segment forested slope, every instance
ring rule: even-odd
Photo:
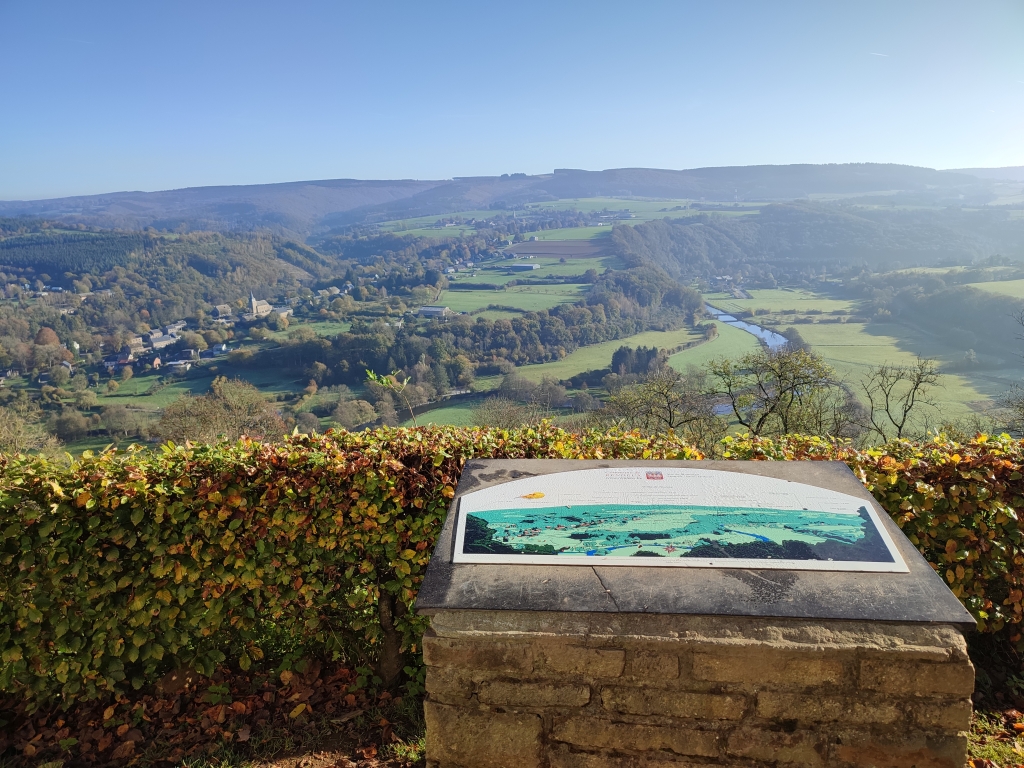
[[[745,278],[767,280],[799,279],[811,269],[820,274],[822,269],[834,272],[861,266],[883,269],[922,265],[971,263],[997,254],[1012,258],[1024,258],[1024,219],[1012,219],[1007,212],[946,210],[887,211],[804,204],[774,204],[753,215],[726,216],[704,214],[685,219],[667,219],[630,226],[615,226],[612,235],[614,251],[632,265],[646,263],[658,265],[677,278],[700,278],[741,273]]]

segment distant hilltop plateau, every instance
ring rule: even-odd
[[[905,165],[864,163],[849,164],[712,167],[686,170],[631,168],[596,171],[561,169],[542,175],[515,174],[485,177],[460,177],[444,180],[324,180],[255,185],[198,187],[154,192],[125,192],[31,201],[0,201],[0,216],[36,216],[120,229],[142,228],[235,231],[261,229],[304,236],[354,225],[480,209],[507,207],[566,198],[621,197],[723,201],[778,201],[831,196],[894,199],[894,194],[915,205],[983,205],[1000,198],[996,189],[1001,182],[1024,180],[1024,168],[940,170]]]

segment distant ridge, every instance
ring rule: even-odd
[[[321,180],[259,185],[200,187],[154,192],[125,192],[44,200],[0,202],[0,216],[38,216],[124,229],[154,227],[158,229],[267,230],[302,236],[346,226],[400,218],[441,215],[457,211],[517,205],[532,202],[589,197],[685,198],[724,201],[783,201],[818,195],[856,195],[903,192],[926,196],[932,202],[961,199],[961,195],[987,190],[992,182],[976,175],[903,165],[863,163],[851,164],[710,167],[685,170],[626,168],[597,171],[559,169],[550,174],[458,178],[446,180]]]
[[[1015,181],[1020,182],[1024,181],[1024,166],[1007,166],[1009,167],[950,169],[949,173],[967,174],[975,176],[979,178],[1006,181]]]

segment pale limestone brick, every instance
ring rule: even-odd
[[[437,702],[456,705],[468,703],[473,693],[474,684],[469,676],[451,667],[427,667],[425,687],[432,700]]]
[[[974,691],[974,669],[969,663],[938,663],[887,661],[875,659],[861,661],[860,668],[860,688],[901,695],[943,694],[958,696],[969,696]]]
[[[630,654],[628,670],[628,675],[639,680],[655,682],[663,682],[678,679],[680,671],[679,660],[678,656],[648,651],[638,651]]]
[[[793,763],[803,768],[814,768],[825,765],[827,746],[822,734],[812,731],[795,731],[791,733],[761,730],[749,726],[732,732],[728,739],[727,751],[730,755],[781,764]]]
[[[625,664],[625,651],[620,649],[600,649],[564,644],[547,643],[538,651],[538,670],[568,675],[580,675],[591,678],[614,678],[622,675]]]
[[[902,709],[895,704],[885,701],[860,701],[856,698],[834,697],[820,694],[770,692],[765,691],[758,693],[756,711],[758,717],[781,720],[794,720],[811,723],[840,722],[855,724],[893,724],[901,718]]]
[[[424,705],[426,728],[426,748],[432,759],[445,768],[539,768],[542,764],[542,722],[539,715],[496,713],[447,706],[428,701]]]
[[[578,716],[556,721],[550,738],[579,746],[601,749],[618,749],[635,751],[658,750],[669,750],[681,755],[713,757],[719,754],[719,736],[716,732],[690,729],[674,726],[667,727],[633,723],[628,723],[583,716]]]
[[[902,737],[906,743],[899,743],[899,737],[882,742],[867,740],[847,744],[847,740],[835,747],[833,763],[839,768],[869,766],[876,768],[964,768],[967,756],[967,735],[926,738],[918,734],[906,734]]]
[[[844,679],[844,665],[842,659],[832,658],[824,652],[810,652],[797,655],[791,652],[783,653],[770,649],[746,648],[739,652],[728,650],[718,653],[696,652],[693,657],[693,674],[695,678],[715,682],[743,683],[751,686],[772,685],[799,688],[842,683]]]
[[[503,674],[532,672],[533,662],[529,646],[523,643],[515,643],[482,639],[456,640],[425,635],[423,639],[423,653],[424,661],[427,666],[442,667],[455,667],[467,672],[478,670]]]
[[[621,753],[597,753],[573,751],[562,744],[549,751],[549,768],[698,768],[702,768],[721,765],[717,760],[712,763],[700,758],[672,757],[663,753],[655,755],[628,755]]]
[[[584,707],[591,699],[591,688],[587,685],[490,681],[481,683],[479,690],[478,699],[481,703],[496,706],[529,707]]]
[[[747,702],[744,696],[685,692],[655,688],[621,687],[602,687],[601,695],[604,708],[612,711],[640,715],[661,715],[669,717],[696,718],[711,720],[737,720],[743,717]]]
[[[937,728],[946,731],[956,732],[969,730],[972,710],[970,698],[952,702],[940,702],[916,704],[914,708],[914,721],[919,725],[925,728]]]

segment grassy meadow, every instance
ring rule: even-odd
[[[456,312],[471,312],[493,305],[516,308],[525,311],[533,311],[546,310],[563,303],[572,303],[580,299],[589,286],[570,284],[557,284],[549,286],[516,286],[501,290],[446,290],[436,303],[449,307]]]
[[[527,209],[534,211],[577,211],[591,213],[607,211],[611,213],[628,212],[632,217],[623,219],[610,219],[598,226],[545,230],[527,233],[541,241],[568,240],[583,240],[607,236],[614,224],[635,224],[668,217],[679,218],[696,215],[702,211],[688,208],[693,200],[653,200],[611,197],[569,199],[528,204]],[[443,239],[471,235],[476,231],[474,226],[464,223],[437,229],[434,225],[439,219],[460,218],[466,222],[472,219],[487,219],[499,212],[491,210],[466,210],[443,216],[426,216],[393,221],[381,225],[381,229],[396,234],[435,239]],[[718,203],[727,209],[708,212],[720,215],[744,215],[758,212],[763,204],[742,202],[738,203]]]
[[[503,285],[515,280],[529,279],[534,280],[549,277],[566,277],[581,276],[589,269],[595,269],[599,274],[608,269],[617,269],[622,267],[621,261],[616,257],[568,258],[563,262],[556,258],[548,258],[540,257],[528,260],[506,260],[490,263],[476,270],[475,278],[463,272],[453,284],[457,286],[459,280],[477,283],[482,282]],[[512,265],[532,264],[540,267],[531,271],[515,272],[509,271]]]
[[[992,293],[1000,294],[1019,299],[1024,299],[1024,279],[1002,281],[992,282],[970,283],[969,286],[977,289]]]
[[[540,381],[545,375],[560,380],[569,378],[578,373],[608,367],[613,353],[620,347],[626,345],[634,347],[639,346],[669,348],[701,338],[687,327],[673,331],[650,331],[625,338],[582,347],[571,353],[561,360],[519,367],[518,373],[531,380]]]
[[[752,299],[736,299],[731,294],[721,293],[705,293],[705,300],[717,308],[727,312],[757,311],[762,310],[784,323],[788,314],[802,315],[812,311],[827,314],[835,312],[851,312],[857,307],[857,302],[848,300],[831,298],[800,289],[761,289],[749,291]]]
[[[717,358],[736,358],[755,350],[760,346],[757,340],[752,334],[717,321],[718,337],[675,354],[669,357],[669,363],[674,369],[682,371],[691,366],[702,368],[706,366],[710,360]]]
[[[482,400],[474,399],[472,400],[464,400],[454,404],[442,406],[418,415],[415,423],[420,426],[431,424],[461,426],[472,426],[474,422],[473,411]],[[402,422],[402,426],[412,426],[413,422],[410,418]]]
[[[594,198],[567,199],[529,204],[529,209],[574,210],[582,212],[599,213],[606,211],[613,213],[627,211],[633,218],[608,220],[615,223],[635,224],[647,221],[666,218],[681,218],[698,214],[702,211],[688,208],[695,201],[686,199],[664,200],[654,200],[611,197],[598,197]],[[727,211],[713,211],[730,215],[739,215],[758,212],[764,203],[719,203],[731,209]]]

